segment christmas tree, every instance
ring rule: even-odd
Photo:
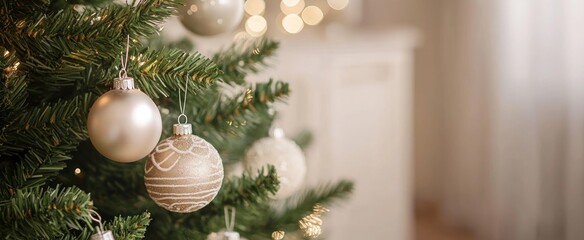
[[[0,197],[0,235],[7,239],[89,239],[97,230],[92,218],[94,210],[104,218],[104,229],[112,231],[116,239],[206,239],[211,234],[225,229],[225,209],[237,208],[234,230],[246,239],[271,239],[273,231],[296,232],[301,228],[310,232],[311,223],[323,212],[321,205],[327,206],[337,200],[346,198],[353,188],[350,181],[328,183],[299,191],[292,197],[275,203],[273,197],[280,185],[275,166],[268,166],[255,173],[249,173],[224,179],[219,193],[209,205],[193,213],[175,213],[158,206],[149,196],[144,181],[144,166],[148,157],[136,162],[122,163],[111,161],[99,153],[88,139],[87,121],[91,106],[98,98],[112,88],[113,81],[119,74],[129,35],[127,74],[135,79],[136,86],[156,103],[162,114],[162,140],[172,135],[171,127],[181,112],[177,95],[178,91],[188,91],[188,104],[184,111],[192,124],[193,132],[213,145],[220,155],[224,166],[228,167],[239,162],[253,143],[266,136],[276,116],[271,107],[275,102],[283,101],[290,92],[287,83],[271,79],[261,83],[248,83],[246,77],[261,70],[278,48],[278,43],[268,39],[238,42],[208,58],[198,53],[152,43],[166,17],[176,14],[184,2],[177,0],[144,0],[134,4],[116,4],[105,1],[79,0],[6,0],[0,2],[0,116],[0,164],[1,174]]]

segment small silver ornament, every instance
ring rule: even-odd
[[[238,232],[230,231],[228,231],[224,233],[225,239],[226,240],[240,240],[240,236]]]
[[[88,129],[89,137],[96,150],[106,157],[114,161],[126,163],[136,161],[141,159],[148,155],[158,142],[162,132],[162,122],[160,112],[152,99],[138,89],[134,89],[134,82],[133,78],[127,77],[114,78],[114,89],[107,92],[98,98],[93,105],[90,110],[88,118]]]
[[[221,231],[219,232],[215,232],[211,233],[207,236],[207,240],[246,240],[246,238],[241,238],[238,232]]]
[[[213,232],[207,236],[207,240],[243,240],[246,238],[241,238],[239,233],[235,231],[234,230],[235,222],[236,208],[231,206],[225,206],[224,209],[225,220],[226,226],[226,230],[223,230],[217,233]]]
[[[184,7],[180,10],[180,19],[184,26],[195,34],[206,36],[214,35],[230,31],[237,27],[241,21],[244,14],[244,0],[187,0]]]
[[[107,230],[109,231],[101,232],[99,232],[95,234],[91,235],[91,240],[115,240],[113,235],[111,231]]]
[[[90,210],[90,217],[94,222],[98,223],[97,230],[98,231],[89,238],[92,240],[115,240],[114,236],[112,232],[108,230],[104,230],[103,224],[101,220],[101,216],[94,210]]]
[[[294,142],[284,137],[282,129],[275,129],[272,137],[263,138],[254,143],[245,155],[243,162],[245,168],[248,173],[252,175],[257,174],[258,170],[271,164],[275,167],[280,183],[280,187],[275,196],[276,199],[284,199],[292,195],[301,185],[306,174],[306,166],[304,154],[298,145]]]

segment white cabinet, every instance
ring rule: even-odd
[[[309,169],[306,185],[313,185],[318,182],[347,178],[355,181],[355,191],[350,201],[334,208],[325,221],[324,227],[328,239],[338,240],[371,239],[406,240],[412,238],[412,156],[412,78],[413,50],[417,43],[415,34],[406,30],[384,34],[364,34],[332,42],[323,41],[283,42],[274,68],[264,76],[276,76],[291,83],[292,95],[286,106],[277,107],[283,112],[279,122],[290,134],[308,128],[315,136],[315,141],[307,152]]]

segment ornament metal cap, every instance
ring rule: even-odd
[[[277,138],[277,139],[281,139],[285,137],[285,134],[283,129],[278,127],[272,127],[269,132],[270,137]]]
[[[190,124],[174,124],[173,127],[173,131],[174,135],[191,135],[192,133],[192,125]]]
[[[114,81],[114,89],[119,90],[130,90],[135,89],[134,83],[134,79],[130,77],[122,77],[118,78],[115,78]]]
[[[94,234],[91,236],[91,240],[115,240],[113,235],[111,231],[108,230],[108,231],[101,232]]]

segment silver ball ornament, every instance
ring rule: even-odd
[[[184,7],[180,11],[180,19],[184,26],[195,34],[206,36],[214,35],[230,31],[239,25],[244,15],[244,0],[187,0]]]
[[[145,166],[144,181],[148,192],[151,198],[160,206],[170,211],[174,212],[185,213],[197,211],[208,204],[214,199],[221,187],[224,175],[222,160],[216,149],[210,143],[199,137],[191,134],[191,124],[174,124],[174,135],[162,141],[155,148]]]
[[[98,98],[93,105],[90,110],[87,124],[89,137],[96,150],[106,157],[114,161],[126,163],[136,161],[141,159],[148,155],[158,142],[160,138],[162,130],[162,123],[161,116],[157,107],[152,99],[138,89],[133,89],[133,78],[125,78],[121,79],[117,78],[114,82],[114,89],[107,92]]]
[[[306,164],[304,154],[298,145],[294,142],[288,139],[281,137],[266,137],[255,142],[245,155],[243,163],[246,171],[252,175],[257,175],[258,170],[270,164],[275,167],[280,183],[280,188],[274,197],[277,199],[284,199],[292,195],[301,185],[306,174]]]
[[[91,234],[90,240],[115,240],[115,239],[112,232],[110,231],[105,231],[103,232],[99,232],[92,235]]]

